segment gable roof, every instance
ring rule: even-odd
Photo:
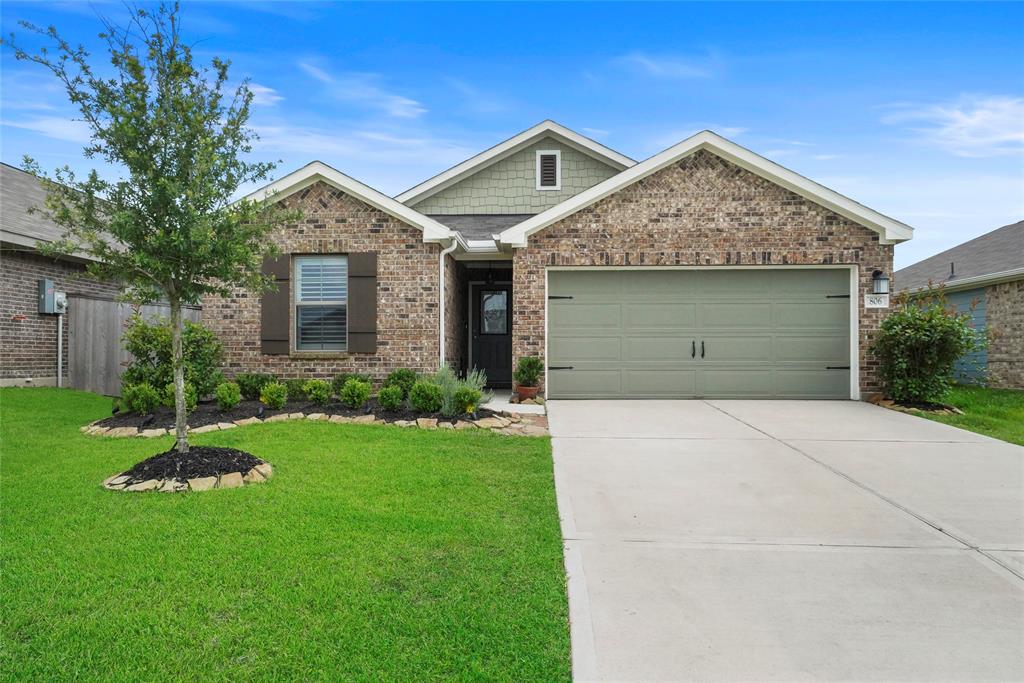
[[[0,241],[28,249],[35,249],[41,244],[51,243],[59,241],[64,237],[66,230],[45,215],[47,192],[42,180],[33,174],[4,163],[0,163]],[[58,256],[76,261],[96,261],[94,257],[85,253],[75,253]],[[39,209],[30,213],[29,209]]]
[[[1024,278],[1024,220],[999,228],[895,272],[894,283],[899,289],[912,291],[926,287],[929,283],[942,284],[948,289],[958,289],[986,284],[999,280]]]
[[[320,161],[313,161],[297,170],[244,197],[251,201],[279,200],[316,183],[322,181],[353,196],[382,211],[406,223],[422,230],[424,242],[436,242],[453,239],[460,239],[458,234],[435,220],[348,176]]]
[[[552,137],[581,152],[597,159],[620,171],[635,165],[636,161],[573,131],[551,120],[546,120],[409,189],[394,198],[407,205],[417,203],[480,170],[509,156],[535,142],[545,137]]]
[[[501,233],[500,244],[513,247],[526,246],[528,236],[602,199],[627,186],[701,150],[707,150],[722,158],[879,233],[882,243],[891,244],[912,239],[912,227],[877,212],[834,191],[777,164],[706,129],[653,156]]]

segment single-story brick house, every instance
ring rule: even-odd
[[[273,236],[283,255],[264,264],[280,288],[262,298],[242,291],[203,300],[204,319],[225,341],[229,373],[264,370],[285,377],[364,372],[379,380],[397,366],[431,372],[441,361],[460,369],[483,368],[494,386],[509,386],[516,359],[534,355],[546,359],[545,390],[549,398],[744,397],[771,398],[858,398],[877,389],[873,362],[865,351],[886,310],[867,306],[866,296],[891,273],[893,245],[911,238],[913,229],[705,130],[640,163],[551,121],[545,121],[392,198],[320,162],[311,163],[251,195],[301,208],[305,217]]]
[[[46,257],[38,252],[39,245],[59,240],[64,230],[50,221],[41,213],[28,210],[45,206],[46,192],[38,177],[6,164],[0,164],[0,386],[54,386],[57,382],[57,348],[58,320],[56,315],[40,313],[38,280],[51,280],[57,291],[65,292],[70,297],[86,297],[111,300],[120,294],[117,284],[86,277],[87,257]],[[63,324],[61,377],[66,381],[69,374],[69,326]]]
[[[986,329],[989,347],[961,360],[956,370],[957,377],[969,380],[983,380],[991,387],[1024,389],[1024,220],[992,231],[895,272],[895,284],[902,291],[915,292],[933,285],[942,285],[948,301],[960,312],[969,312],[976,329]]]

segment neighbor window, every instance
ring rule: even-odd
[[[561,183],[561,171],[560,150],[538,150],[536,154],[536,188],[539,190],[559,190]]]
[[[347,258],[343,256],[311,256],[294,258],[295,282],[295,296],[296,350],[344,351],[347,347],[347,283],[348,277]]]

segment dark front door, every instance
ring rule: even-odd
[[[473,291],[472,341],[472,362],[473,366],[486,372],[489,387],[510,387],[512,382],[511,285],[475,285]]]

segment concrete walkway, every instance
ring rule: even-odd
[[[783,401],[551,401],[548,406],[553,442],[556,482],[568,573],[574,675],[577,680],[656,681],[1024,680],[1024,448],[864,403]]]

